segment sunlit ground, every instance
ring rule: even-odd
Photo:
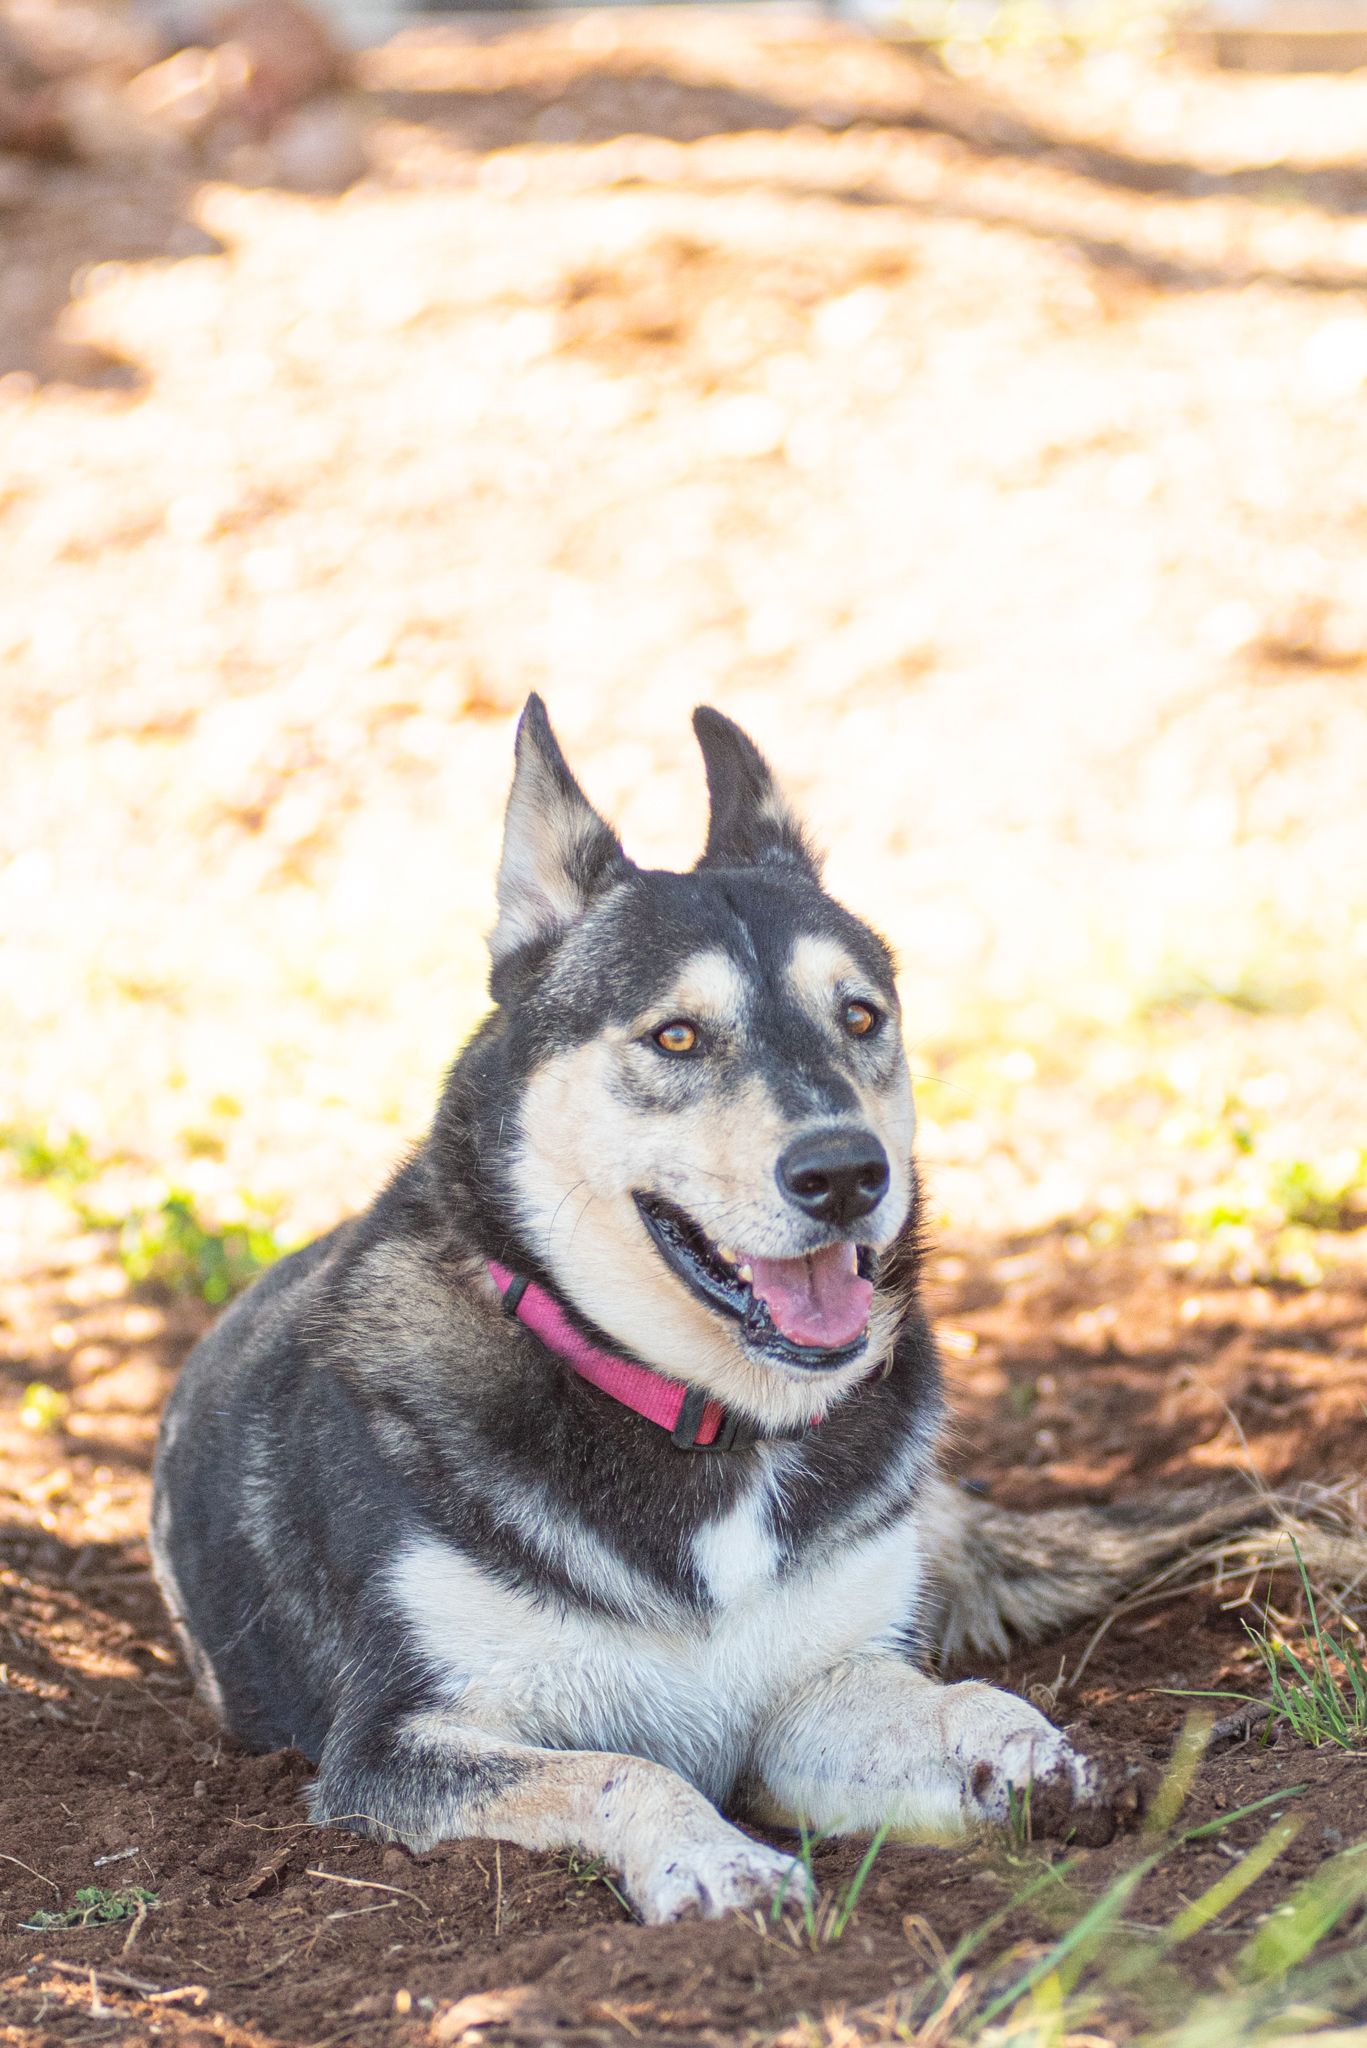
[[[1239,1182],[1238,1215],[1276,1224],[1279,1175],[1302,1166],[1328,1191],[1358,1182],[1367,1002],[1367,201],[1352,154],[1367,114],[1367,79],[1231,79],[1110,50],[1068,64],[1011,54],[963,77],[829,31],[593,22],[473,49],[430,32],[371,61],[379,171],[343,201],[187,187],[177,255],[109,260],[140,194],[101,184],[81,216],[86,246],[51,334],[1,383],[4,703],[0,827],[0,1124],[122,1161],[120,1202],[182,1185],[212,1212],[264,1197],[293,1236],[363,1199],[424,1123],[445,1062],[480,1011],[493,866],[516,707],[539,688],[587,785],[643,860],[687,863],[701,841],[700,775],[686,720],[701,698],[743,719],[772,754],[830,850],[831,885],[897,944],[936,1204],[949,1224],[1000,1229],[1156,1208],[1174,1219]]]

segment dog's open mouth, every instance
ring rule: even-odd
[[[844,1240],[795,1259],[766,1259],[746,1256],[711,1240],[685,1212],[661,1197],[639,1193],[634,1197],[647,1229],[665,1262],[706,1305],[739,1321],[747,1346],[777,1361],[816,1370],[833,1369],[857,1356],[864,1346],[873,1294],[874,1252]]]

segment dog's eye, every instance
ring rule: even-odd
[[[674,1020],[659,1027],[653,1035],[655,1044],[664,1052],[676,1055],[687,1054],[697,1050],[699,1035],[695,1026],[684,1020]]]
[[[876,1028],[880,1020],[879,1014],[870,1004],[857,1000],[852,1000],[843,1005],[842,1020],[844,1027],[851,1036],[860,1037],[870,1035]]]

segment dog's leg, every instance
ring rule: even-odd
[[[797,1904],[806,1894],[805,1872],[786,1855],[753,1841],[721,1818],[701,1793],[665,1767],[629,1754],[544,1750],[504,1740],[465,1724],[454,1711],[423,1710],[335,1725],[323,1750],[319,1775],[307,1797],[315,1821],[337,1822],[398,1839],[417,1851],[446,1839],[487,1835],[535,1849],[580,1849],[619,1870],[627,1897],[645,1922],[661,1924],[694,1914],[712,1918],[784,1895]]]
[[[884,1823],[943,1836],[960,1833],[980,1822],[1005,1822],[1029,1790],[1031,1816],[1055,1828],[1061,1818],[1076,1819],[1082,1831],[1100,1793],[1095,1770],[1031,1704],[978,1681],[943,1685],[894,1657],[869,1654],[849,1658],[806,1684],[782,1705],[759,1733],[750,1766],[755,1811],[804,1820],[822,1830],[864,1832]]]

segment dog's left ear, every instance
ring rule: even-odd
[[[539,695],[530,695],[517,728],[514,778],[507,807],[503,846],[497,881],[498,917],[488,942],[495,972],[520,949],[552,940],[579,920],[610,885],[634,871],[615,834],[590,804],[567,765]]]
[[[697,867],[785,864],[798,867],[814,879],[819,879],[821,863],[803,828],[779,788],[764,757],[738,725],[711,707],[701,706],[694,711],[693,726],[704,758],[710,805],[707,843]]]

